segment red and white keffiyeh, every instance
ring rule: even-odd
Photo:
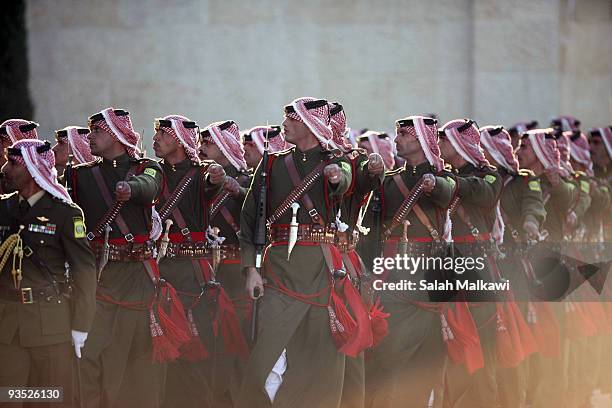
[[[570,115],[562,115],[552,119],[551,124],[553,127],[561,125],[561,131],[572,131],[579,130],[580,122],[578,119]]]
[[[170,115],[162,118],[164,120],[171,122],[171,127],[159,126],[165,131],[175,138],[183,148],[188,158],[195,163],[200,163],[198,152],[198,128],[187,128],[184,126],[184,122],[193,122],[189,118],[179,115]]]
[[[570,146],[569,135],[573,134],[573,131],[559,133],[556,140],[557,147],[559,151],[559,155],[560,161],[559,163],[563,173],[568,176],[574,174],[574,170],[570,162]]]
[[[350,128],[347,127],[346,115],[342,106],[338,102],[328,103],[331,115],[330,124],[333,134],[333,142],[344,152],[349,152],[352,148],[349,138]]]
[[[489,163],[485,156],[480,143],[480,131],[474,122],[463,119],[458,119],[447,122],[442,128],[446,136],[454,148],[461,157],[468,162],[477,167],[488,166]],[[495,220],[491,232],[493,239],[498,243],[503,243],[503,238],[505,227],[501,213],[499,201],[495,208]],[[460,126],[464,128],[459,132]]]
[[[20,140],[25,139],[38,139],[36,128],[38,124],[34,122],[22,119],[8,119],[3,122],[0,126],[0,128],[5,128],[7,134],[11,142],[14,143]],[[23,132],[25,131],[20,130],[20,126],[24,126],[25,125],[33,125],[33,129]]]
[[[238,126],[235,122],[231,121],[231,125],[227,128],[221,129],[222,125],[228,122],[216,122],[209,125],[203,130],[210,135],[210,140],[218,146],[221,151],[231,164],[238,170],[247,170],[247,165],[244,156],[244,147],[243,147]]]
[[[22,139],[13,144],[8,150],[8,156],[16,162],[25,166],[32,177],[38,186],[53,196],[69,204],[73,202],[67,191],[57,180],[57,172],[55,168],[55,158],[49,142],[44,142],[37,139]],[[17,155],[15,150],[20,151]]]
[[[569,141],[570,143],[569,147],[571,159],[578,163],[582,165],[586,168],[586,172],[589,176],[593,176],[593,163],[591,158],[589,142],[587,136],[582,132],[574,132],[568,132]]]
[[[68,126],[57,131],[57,133],[61,132],[65,132],[67,141],[70,147],[71,153],[77,164],[90,162],[94,160],[94,157],[91,152],[88,136],[88,133],[80,133],[79,130],[87,129],[75,126]]]
[[[460,132],[458,128],[469,123],[464,119],[458,119],[447,122],[442,128],[446,136],[454,148],[461,157],[468,162],[477,167],[489,165],[489,163],[485,156],[480,143],[480,133],[475,123],[473,122]]]
[[[499,126],[485,126],[480,129],[481,140],[482,144],[493,158],[498,163],[507,170],[516,174],[519,169],[519,163],[514,151],[509,133],[504,129]],[[494,132],[494,136],[490,135]]]
[[[141,154],[138,144],[140,136],[133,128],[129,113],[122,115],[117,115],[114,108],[110,107],[99,112],[103,117],[104,120],[95,122],[95,125],[99,126],[114,137],[117,140],[126,147],[127,152],[130,157],[139,158]]]
[[[276,130],[272,127],[268,126],[257,126],[250,129],[246,132],[251,138],[251,139],[257,148],[260,154],[263,154],[264,150],[264,142],[266,138],[266,134],[268,134],[268,142],[269,152],[272,153],[287,149],[287,144],[284,138],[284,135],[280,132],[272,137],[270,133]]]
[[[549,129],[535,129],[524,132],[531,144],[533,150],[536,156],[546,170],[553,170],[560,171],[560,154],[555,140],[552,136],[552,129],[548,128]]]
[[[527,131],[535,128],[538,126],[538,122],[534,120],[533,121],[525,122],[519,122],[514,124],[510,129],[514,129],[519,135]]]
[[[433,125],[428,125],[424,122],[429,117],[421,116],[409,116],[406,120],[412,120],[412,126],[406,126],[409,134],[417,139],[426,158],[431,165],[438,171],[442,171],[444,168],[444,163],[440,155],[440,151],[438,141],[437,126],[435,122]]]
[[[303,97],[294,100],[291,104],[295,112],[286,113],[286,116],[304,123],[314,135],[324,149],[329,150],[339,148],[333,140],[333,132],[330,125],[330,114],[329,105],[326,103],[319,107],[309,109],[304,105],[308,102],[319,100],[311,97]]]
[[[612,159],[612,127],[608,126],[609,127],[595,128],[591,129],[591,133],[596,132],[597,132],[602,139],[609,157]]]
[[[393,142],[391,138],[387,135],[381,132],[373,131],[367,131],[358,137],[361,139],[367,137],[367,141],[371,144],[372,152],[378,154],[382,157],[384,165],[387,170],[393,170],[395,163],[394,151],[393,147]],[[381,135],[385,135],[385,137],[381,137]]]

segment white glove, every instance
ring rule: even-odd
[[[73,343],[75,349],[75,353],[78,358],[81,358],[81,350],[84,346],[86,340],[88,336],[88,333],[74,330],[71,330],[72,340],[72,345]]]

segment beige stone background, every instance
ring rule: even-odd
[[[152,118],[178,112],[198,121],[203,126],[216,120],[235,119],[242,128],[282,121],[282,106],[298,96],[318,96],[343,102],[352,128],[392,129],[394,119],[412,114],[437,112],[442,122],[459,117],[473,117],[481,125],[497,123],[510,125],[519,120],[536,119],[545,124],[555,114],[575,114],[586,126],[612,124],[612,0],[604,0],[240,0],[28,0],[27,17],[31,92],[37,120],[48,138],[55,129],[71,124],[85,125],[87,116],[109,105],[130,110],[136,130],[144,129],[148,140],[152,135]]]

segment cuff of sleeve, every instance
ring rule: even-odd
[[[532,222],[538,226],[539,228],[539,223],[535,216],[532,215],[532,214],[528,214],[524,216],[523,223],[528,222]]]
[[[137,198],[140,194],[140,186],[138,182],[136,181],[129,181],[127,182],[130,187],[131,193],[131,198]]]
[[[71,327],[71,330],[88,333],[91,329],[92,324],[87,324],[87,322],[82,318],[75,317],[73,320]]]
[[[244,247],[244,245],[241,249],[241,268],[243,269],[249,267],[255,267],[255,253],[254,248],[250,247]]]

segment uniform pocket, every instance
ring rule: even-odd
[[[46,303],[44,300],[39,303],[41,328],[42,335],[69,334],[71,329],[71,315],[69,302],[65,300],[60,303]]]

